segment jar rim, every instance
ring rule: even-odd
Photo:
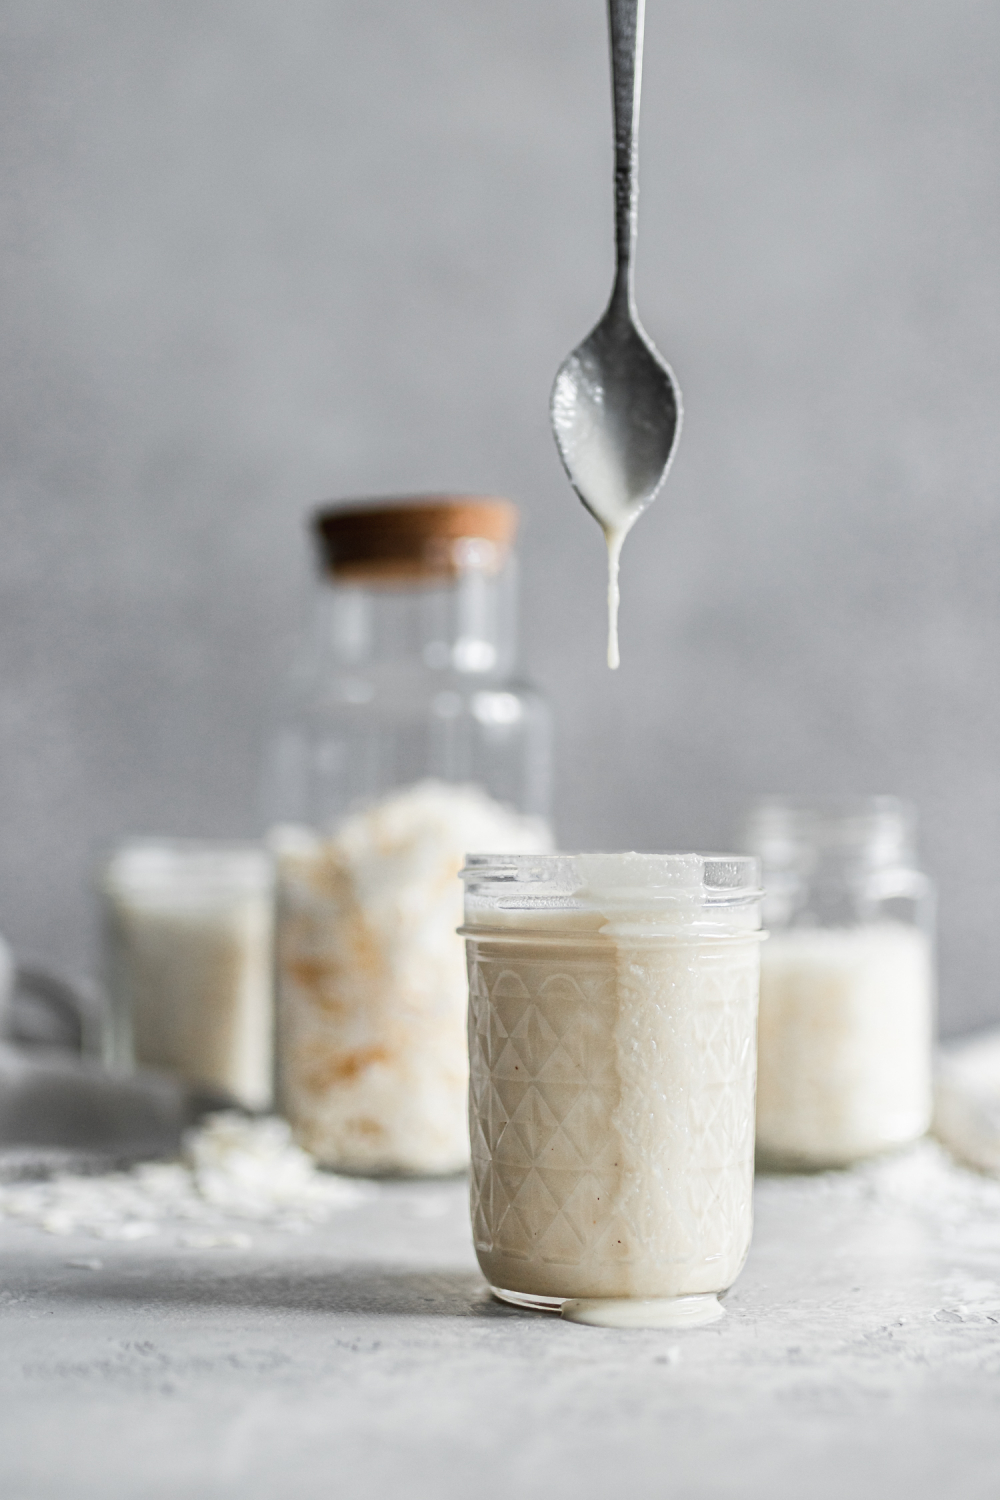
[[[754,854],[679,852],[647,853],[629,851],[619,853],[562,852],[542,855],[490,853],[468,854],[460,875],[471,903],[559,907],[578,910],[590,905],[628,906],[636,902],[652,907],[732,907],[758,902],[762,896],[760,862]]]
[[[179,892],[192,900],[215,893],[268,892],[273,884],[273,862],[269,851],[260,843],[252,840],[195,838],[176,836],[135,835],[122,838],[110,847],[101,863],[99,882],[105,893],[140,896]]]
[[[833,795],[814,796],[802,795],[767,795],[751,805],[745,820],[744,845],[763,856],[766,865],[792,856],[797,847],[806,844],[850,856],[856,852],[880,859],[912,855],[918,814],[913,804],[895,795]]]
[[[886,793],[765,793],[756,798],[751,805],[751,815],[760,811],[780,810],[790,815],[804,815],[831,818],[866,816],[897,816],[914,815],[913,804],[898,795]]]

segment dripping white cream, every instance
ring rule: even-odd
[[[607,410],[604,387],[582,360],[570,360],[557,379],[552,406],[552,417],[564,461],[581,500],[601,526],[605,536],[608,559],[607,613],[608,617],[608,667],[616,670],[620,664],[618,621],[620,598],[619,576],[621,552],[627,534],[653,496],[647,484],[638,486],[630,473],[627,450],[612,414]]]

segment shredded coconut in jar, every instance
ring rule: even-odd
[[[301,1144],[325,1165],[361,1172],[449,1173],[468,1164],[466,1011],[468,992],[463,944],[455,933],[462,921],[462,889],[457,876],[468,851],[544,853],[551,845],[547,825],[504,808],[477,788],[426,781],[390,795],[345,820],[333,836],[325,839],[304,829],[279,829],[274,836],[278,875],[277,955],[279,1084],[282,1105]]]

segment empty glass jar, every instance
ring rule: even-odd
[[[328,1166],[358,1172],[441,1173],[468,1163],[466,1005],[459,872],[467,850],[540,850],[548,847],[550,728],[547,707],[537,691],[515,675],[515,506],[497,499],[437,498],[325,509],[314,520],[321,567],[314,626],[299,659],[274,760],[273,842],[277,858],[277,1041],[279,1098],[300,1143]]]
[[[762,952],[757,1089],[757,1147],[761,1162],[789,1168],[841,1167],[919,1138],[929,1126],[935,1000],[931,882],[916,866],[914,851],[915,813],[893,796],[819,801],[771,797],[755,806],[748,820],[745,847],[761,858],[765,888],[764,923],[770,934]]]

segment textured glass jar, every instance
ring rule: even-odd
[[[758,1071],[757,1148],[762,1163],[789,1168],[841,1167],[920,1138],[930,1123],[932,1049],[934,1026],[933,889],[914,859],[915,814],[910,806],[892,797],[820,800],[769,798],[756,806],[748,819],[745,846],[761,858],[765,888],[764,920],[770,934],[762,955]]]
[[[469,1026],[473,1236],[480,1265],[494,1292],[504,1300],[603,1325],[659,1326],[710,1321],[722,1313],[717,1299],[736,1279],[748,1251],[752,1224],[755,1046],[760,937],[758,862],[744,857],[677,854],[559,855],[538,858],[479,855],[467,863],[465,920],[470,998]]]
[[[271,819],[277,863],[277,1038],[279,1099],[300,1143],[331,1168],[368,1173],[445,1173],[468,1162],[466,996],[458,873],[468,848],[547,849],[550,717],[539,693],[514,675],[515,573],[512,546],[518,512],[508,501],[463,498],[330,509],[317,515],[315,527],[322,567],[314,627],[299,662],[274,760]]]

